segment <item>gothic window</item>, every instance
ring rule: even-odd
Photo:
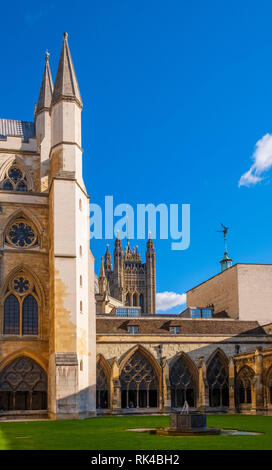
[[[228,378],[228,374],[224,365],[220,357],[219,353],[216,353],[209,363],[207,370],[207,377],[209,388],[209,402],[211,407],[215,407],[228,406],[229,404]]]
[[[192,373],[182,357],[181,357],[175,361],[170,370],[169,379],[170,377],[171,395],[171,408],[178,408],[183,407],[186,399],[190,407],[195,407],[196,388]]]
[[[250,367],[244,366],[240,371],[237,377],[236,384],[237,396],[237,400],[239,404],[250,404],[252,401],[252,396],[251,392],[252,388],[252,383],[254,376],[254,372]]]
[[[25,218],[21,217],[14,220],[8,227],[6,232],[5,241],[8,244],[18,248],[30,248],[38,246],[38,235],[37,231],[34,226],[30,223],[25,219]]]
[[[6,173],[5,177],[2,183],[2,189],[12,191],[27,192],[28,190],[27,182],[25,173],[22,170],[15,166],[11,166],[6,172]]]
[[[13,187],[10,181],[6,180],[8,181],[4,181],[3,186],[3,190],[5,190],[12,191],[13,189]]]
[[[128,293],[126,296],[126,303],[125,304],[129,306],[130,304],[130,297]]]
[[[101,409],[109,408],[109,386],[107,377],[103,368],[100,361],[97,363],[96,376],[96,408]]]
[[[133,294],[133,306],[137,306],[137,294],[135,294],[137,293]]]
[[[47,408],[47,376],[45,372],[38,363],[28,357],[21,356],[21,357],[15,359],[0,372],[0,410],[43,410]]]
[[[24,299],[23,303],[22,314],[22,331],[23,335],[37,335],[38,333],[38,305],[36,299],[32,296],[34,295],[29,295]]]
[[[14,334],[18,335],[19,333],[20,311],[19,301],[17,299],[13,294],[10,294],[6,299],[4,305],[4,334]]]
[[[7,287],[4,299],[4,322],[3,333],[9,335],[38,335],[39,301],[37,291],[33,282],[32,279],[21,270],[12,278]]]
[[[158,407],[158,383],[156,375],[150,363],[140,351],[136,351],[128,360],[123,369],[120,376],[122,408],[141,408]]]

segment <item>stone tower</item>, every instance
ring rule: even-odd
[[[115,241],[114,256],[114,270],[112,267],[111,255],[107,245],[104,264],[105,271],[108,281],[110,295],[127,305],[134,306],[141,306],[143,313],[152,314],[156,313],[156,278],[155,253],[153,241],[150,238],[147,243],[146,254],[146,260],[144,264],[141,260],[141,257],[138,251],[138,247],[132,249],[128,239],[125,250],[123,252],[121,239],[117,238]]]
[[[50,320],[51,328],[49,350],[49,412],[52,417],[87,416],[95,412],[96,354],[94,286],[94,269],[89,247],[89,198],[86,191],[82,175],[81,121],[82,102],[67,40],[67,33],[63,34],[63,44],[56,77],[50,110],[51,124],[51,136],[49,186],[49,209],[50,243],[49,263],[51,280],[50,289]]]
[[[0,408],[10,411],[27,410],[45,414],[54,419],[74,418],[92,415],[96,412],[96,337],[93,257],[89,248],[89,201],[82,175],[81,123],[82,102],[65,32],[56,79],[53,85],[47,52],[38,102],[35,111],[34,122],[0,119],[0,290],[1,294],[0,317],[0,382],[15,376],[9,373],[17,369],[17,380],[0,392]]]

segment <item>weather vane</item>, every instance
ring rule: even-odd
[[[223,228],[223,230],[217,230],[217,232],[220,232],[224,234],[225,250],[225,255],[227,252],[227,233],[229,229],[229,228],[225,226],[221,223],[221,225]]]

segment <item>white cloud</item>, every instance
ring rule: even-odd
[[[184,305],[186,302],[186,294],[178,294],[174,292],[170,292],[166,291],[161,293],[157,293],[156,296],[157,310],[162,311],[168,310],[176,306],[180,305]]]
[[[242,175],[239,181],[239,187],[244,186],[248,186],[256,184],[264,179],[263,173],[269,170],[272,166],[272,134],[267,133],[256,143],[255,150],[252,157],[254,162],[248,171]]]

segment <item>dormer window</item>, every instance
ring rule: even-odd
[[[128,333],[131,334],[138,334],[139,330],[139,327],[134,325],[129,325],[128,328]]]
[[[180,334],[180,327],[178,326],[170,326],[170,333],[176,335],[176,334]]]

